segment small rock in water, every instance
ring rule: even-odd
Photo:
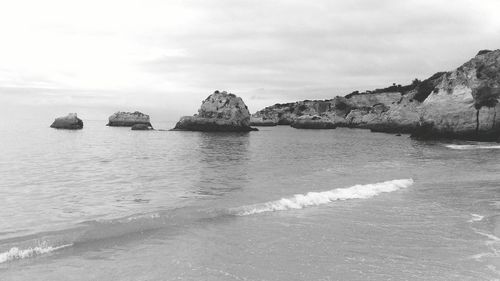
[[[61,129],[69,129],[73,130],[78,129],[82,129],[83,127],[83,122],[82,120],[78,118],[76,113],[69,113],[67,116],[61,117],[56,118],[54,122],[52,123],[50,127],[52,128]]]
[[[144,114],[138,111],[136,111],[132,113],[130,112],[117,112],[110,116],[109,119],[107,126],[130,127],[131,127],[136,124],[144,124],[149,126],[152,127],[149,115]]]

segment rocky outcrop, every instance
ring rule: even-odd
[[[328,100],[300,101],[295,103],[279,104],[265,108],[252,116],[264,116],[268,118],[278,118],[278,124],[291,124],[296,123],[296,127],[306,128],[309,124],[312,128],[316,128],[320,122],[316,119],[315,122],[307,122],[314,116],[318,116],[325,121],[325,126],[332,127],[347,127],[371,129],[375,131],[388,129],[395,132],[406,132],[417,125],[418,121],[418,117],[406,112],[407,107],[409,108],[413,107],[411,98],[399,92],[385,92],[381,91],[376,93],[370,92],[352,94],[345,97],[338,97]],[[333,122],[335,126],[329,124]]]
[[[241,98],[231,93],[215,91],[215,92],[204,100],[197,114],[193,116],[183,116],[175,126],[174,130],[201,131],[234,131],[243,132],[257,130],[257,129],[250,127],[250,114],[247,107]]]
[[[83,122],[82,120],[78,118],[76,113],[69,113],[67,116],[61,117],[56,118],[54,122],[52,123],[50,127],[52,128],[61,129],[69,129],[73,130],[78,129],[82,129],[83,127]]]
[[[144,124],[149,126],[152,127],[149,115],[144,114],[138,111],[134,111],[136,112],[117,112],[110,116],[109,119],[107,126],[127,127],[131,127],[136,124]]]
[[[326,117],[322,117],[317,115],[312,115],[314,116],[305,115],[307,116],[301,116],[294,120],[294,122],[290,125],[294,128],[301,129],[335,129],[337,126],[334,121]]]
[[[260,118],[264,120],[276,120],[277,125],[290,125],[299,117],[305,115],[320,115],[331,109],[331,100],[317,101],[306,100],[293,103],[280,104],[276,104],[259,111],[251,116],[256,119]]]
[[[266,119],[262,117],[255,117],[251,116],[250,121],[250,126],[274,126],[278,125],[278,120],[276,119]]]
[[[337,126],[368,129],[379,132],[400,133],[411,133],[414,138],[454,138],[476,140],[498,140],[500,136],[500,116],[499,112],[500,86],[500,50],[491,51],[483,49],[473,59],[451,72],[439,72],[423,81],[416,79],[409,85],[404,86],[394,84],[389,87],[361,93],[357,91],[343,97],[338,97],[328,100],[312,101],[308,100],[291,103],[273,105],[255,113],[254,117],[276,118],[279,124],[291,124],[300,119],[309,120],[316,115],[322,120],[329,120]],[[304,121],[296,122],[314,128],[317,124]]]
[[[134,124],[131,128],[131,130],[155,130],[152,127],[146,124]]]

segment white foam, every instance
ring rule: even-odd
[[[361,185],[357,185],[346,188],[333,189],[333,190],[321,192],[310,192],[306,194],[297,194],[290,198],[284,198],[274,201],[242,207],[235,210],[237,215],[243,216],[267,212],[279,211],[293,209],[301,209],[305,207],[326,204],[337,200],[360,199],[367,199],[382,193],[390,192],[411,186],[415,182],[411,179],[399,179],[380,183]]]
[[[126,218],[127,223],[128,222],[137,220],[142,219],[155,219],[160,217],[160,214],[158,213],[153,213],[149,214],[145,214],[133,216]]]
[[[18,247],[14,247],[7,251],[0,254],[0,264],[10,261],[28,258],[48,253],[64,248],[72,246],[72,244],[68,244],[59,246],[48,246],[43,243],[41,245],[33,248],[23,249],[19,249]]]
[[[480,261],[484,258],[496,258],[500,257],[500,250],[497,249],[500,244],[500,238],[492,234],[484,232],[475,228],[472,228],[473,231],[478,234],[487,238],[489,239],[483,243],[490,248],[491,252],[485,252],[481,253],[471,256],[471,258]]]
[[[484,216],[476,214],[472,214],[471,213],[472,217],[469,221],[468,219],[468,222],[476,222],[480,221],[484,219]]]
[[[451,149],[460,150],[465,150],[484,149],[500,149],[500,145],[459,145],[452,144],[448,145],[446,145],[444,146]]]
[[[500,242],[500,238],[492,234],[486,233],[481,231],[474,228],[473,227],[474,232],[475,232],[480,235],[481,235],[490,239],[489,243],[494,243],[494,242],[498,243]]]

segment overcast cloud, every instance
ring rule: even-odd
[[[129,1],[57,1],[17,0],[0,2],[0,101],[7,112],[27,109],[54,115],[76,111],[85,118],[104,118],[117,110],[143,110],[160,119],[175,119],[181,115],[193,115],[203,99],[216,89],[229,91],[241,96],[253,112],[271,104],[306,99],[322,99],[346,94],[354,90],[363,90],[387,86],[393,83],[409,83],[414,78],[425,78],[438,71],[453,69],[472,57],[481,49],[498,49],[500,45],[500,0],[464,1],[399,1],[395,0],[361,1],[306,0],[270,1],[229,0]]]

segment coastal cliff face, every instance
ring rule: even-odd
[[[413,135],[418,138],[445,137],[456,137],[466,139],[489,140],[498,140],[500,136],[500,114],[496,113],[500,111],[499,99],[500,95],[500,50],[486,52],[481,52],[475,57],[454,71],[444,76],[441,81],[429,96],[422,104],[421,109],[419,128]]]
[[[302,123],[295,128],[306,128],[308,123],[300,120],[307,120],[316,115],[314,125],[310,122],[312,129],[321,119],[321,123],[332,123],[331,127],[343,127],[362,128],[380,132],[401,133],[412,133],[413,137],[426,139],[433,138],[455,138],[477,140],[497,140],[500,136],[500,104],[500,50],[493,51],[482,51],[475,57],[452,72],[440,72],[422,81],[415,79],[411,85],[402,86],[394,84],[388,88],[360,93],[356,91],[344,97],[338,96],[330,100],[302,101],[291,103],[273,105],[255,113],[252,117],[268,120],[276,120],[276,124],[287,124]]]
[[[193,116],[183,116],[176,125],[174,130],[205,131],[248,131],[257,130],[250,127],[250,114],[247,107],[241,98],[231,93],[215,91],[215,92],[204,100],[197,114]]]

